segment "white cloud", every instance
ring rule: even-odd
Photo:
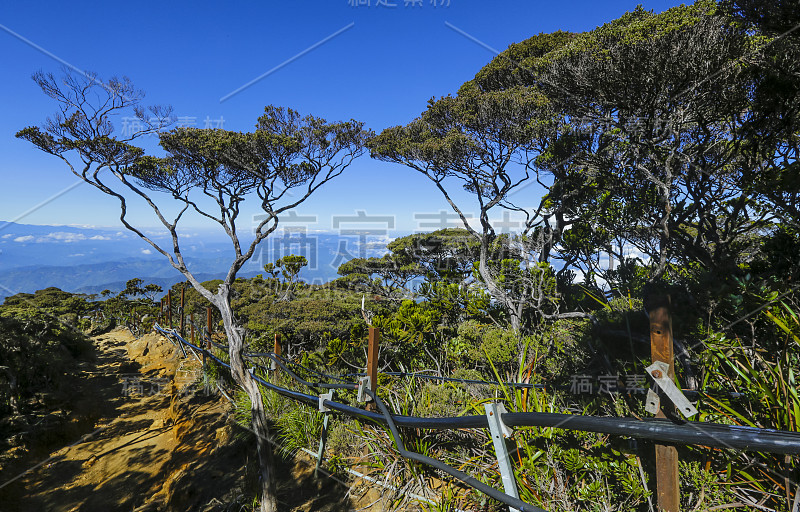
[[[12,234],[6,234],[1,237],[4,239],[6,239],[11,237],[15,235]]]
[[[152,251],[149,249],[142,249],[141,252],[143,254],[148,255],[152,254]]]
[[[42,236],[36,237],[32,235],[21,236],[14,239],[14,241],[21,242],[26,242],[35,240],[36,243],[59,243],[57,242],[70,243],[87,240],[100,241],[104,241],[113,239],[109,236],[101,235],[96,235],[89,237],[82,233],[68,232],[52,232]]]
[[[67,257],[84,257],[85,255],[86,254],[78,253],[76,254],[71,254]]]
[[[37,243],[45,243],[55,241],[59,241],[63,242],[68,243],[85,240],[87,238],[84,234],[80,233],[64,232],[52,232],[37,239]]]

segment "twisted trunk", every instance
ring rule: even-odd
[[[243,355],[244,340],[243,330],[236,324],[230,302],[230,286],[222,284],[214,299],[214,304],[221,313],[225,332],[228,338],[231,373],[234,380],[248,395],[251,405],[251,428],[256,436],[257,449],[259,464],[262,496],[260,512],[278,512],[278,507],[272,471],[274,466],[272,450],[269,439],[269,430],[260,389],[257,382],[246,367]]]
[[[509,314],[509,319],[511,327],[515,335],[519,336],[522,324],[520,305],[515,302],[498,283],[495,277],[488,266],[489,258],[489,244],[486,233],[481,238],[480,256],[478,270],[491,296],[503,304]]]

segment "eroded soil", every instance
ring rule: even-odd
[[[230,403],[218,393],[200,389],[195,382],[201,365],[190,355],[187,359],[166,339],[152,333],[136,340],[129,331],[120,329],[94,338],[96,353],[93,359],[81,362],[81,373],[62,387],[65,404],[50,439],[38,439],[14,460],[5,463],[0,476],[0,510],[10,512],[45,511],[189,511],[251,510],[256,487],[254,464],[255,444],[249,434],[233,424]],[[333,512],[363,508],[381,510],[368,506],[373,497],[366,493],[357,497],[349,487],[328,478],[314,476],[312,460],[301,455],[290,461],[282,461],[276,469],[279,502],[284,510],[323,511]]]

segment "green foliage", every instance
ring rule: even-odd
[[[493,313],[496,315],[500,314],[491,303],[490,296],[481,288],[474,286],[466,286],[462,284],[441,282],[425,282],[420,285],[418,292],[428,305],[439,314],[444,325],[450,328],[455,328],[461,321],[470,318],[488,322]]]
[[[318,444],[322,429],[324,416],[316,410],[296,404],[285,409],[283,413],[277,418],[276,425],[280,442],[280,450],[285,456],[289,456],[301,448],[311,448]]]
[[[59,385],[62,374],[72,368],[76,358],[86,354],[92,349],[91,344],[80,329],[82,325],[80,313],[87,311],[90,307],[83,297],[70,294],[54,288],[49,288],[32,294],[19,294],[7,298],[4,305],[0,307],[0,415],[12,410],[19,413],[24,407],[25,401],[37,392],[53,390]]]
[[[447,349],[448,357],[458,364],[473,368],[488,369],[488,363],[487,358],[493,362],[496,367],[505,370],[510,369],[518,359],[520,350],[520,341],[516,335],[509,330],[490,325],[482,324],[473,320],[469,320],[459,325],[457,332],[457,336],[447,341]]]
[[[282,275],[286,282],[292,283],[297,279],[298,275],[302,268],[308,265],[307,259],[301,255],[288,255],[275,261],[275,266],[281,269]]]
[[[463,384],[451,383],[438,384],[432,382],[428,382],[423,385],[416,403],[416,413],[421,416],[428,417],[437,417],[460,416],[470,409],[470,404],[472,400],[476,398],[478,393],[471,392],[469,386]]]
[[[767,325],[759,329],[771,338],[760,346],[747,346],[739,338],[731,339],[720,333],[710,333],[707,342],[707,350],[702,354],[705,371],[703,385],[707,392],[698,404],[702,419],[724,423],[773,428],[796,432],[800,431],[800,398],[797,379],[800,366],[800,316],[793,302],[774,300],[773,305],[763,309],[762,315]],[[747,468],[736,471],[736,477],[745,477],[747,486],[757,492],[764,493],[770,506],[781,507],[783,501],[771,494],[775,488],[779,496],[786,493],[782,479],[775,479],[771,468],[785,467],[787,475],[800,475],[800,467],[794,462],[784,466],[783,456],[761,454],[757,456],[761,463],[749,468],[742,462],[737,462],[740,454],[717,457],[716,464]],[[739,398],[729,397],[730,392],[741,393]]]
[[[250,281],[237,286],[243,293],[233,301],[236,311],[242,318],[251,334],[253,346],[271,348],[271,341],[274,333],[280,333],[290,353],[295,353],[303,350],[312,351],[323,348],[332,340],[338,338],[352,343],[362,339],[351,339],[351,333],[356,331],[359,325],[363,326],[364,322],[360,314],[361,296],[345,290],[320,289],[312,287],[296,289],[293,301],[275,301],[276,296],[271,294],[260,295],[258,286]],[[380,310],[385,306],[368,301],[371,308]]]
[[[455,228],[446,228],[427,233],[414,234],[398,238],[389,243],[387,247],[391,253],[393,259],[413,265],[417,269],[418,275],[424,276],[428,282],[444,281],[458,284],[470,275],[473,264],[478,258],[480,243],[474,236],[465,229]]]
[[[340,265],[337,272],[344,277],[339,284],[348,285],[353,289],[365,290],[374,293],[380,293],[390,297],[407,292],[405,288],[411,280],[421,275],[421,269],[416,263],[407,261],[395,254],[387,254],[379,258],[375,257],[367,258],[354,258]]]
[[[737,499],[724,477],[725,473],[715,473],[705,469],[700,461],[687,461],[681,460],[679,468],[681,495],[681,509],[699,512],[709,512],[713,510],[718,510],[721,504],[736,503]],[[692,502],[690,498],[696,497],[696,501]]]
[[[404,300],[398,309],[389,317],[373,317],[372,324],[396,340],[401,344],[411,346],[424,344],[433,340],[436,333],[438,324],[441,319],[441,314],[435,309],[411,300]]]
[[[329,424],[329,429],[327,447],[334,455],[328,460],[329,468],[335,471],[340,468],[337,466],[344,465],[345,460],[351,458],[356,458],[361,456],[360,449],[363,445],[363,441],[359,437],[359,432],[352,420],[345,418],[339,418]]]
[[[641,480],[639,462],[636,455],[614,440],[600,434],[545,428],[526,428],[520,429],[515,438],[520,450],[520,463],[515,471],[521,498],[547,510],[555,512],[582,511],[617,511],[644,510],[649,494]],[[542,412],[559,412],[558,400],[537,392],[533,398],[536,403],[535,410]],[[515,404],[511,404],[511,410],[517,410]]]
[[[545,381],[565,383],[569,376],[583,373],[589,365],[592,355],[588,343],[592,337],[592,325],[589,319],[560,319],[547,326],[543,333],[535,338],[536,343],[532,350],[534,354],[534,360],[533,373]]]
[[[154,302],[155,296],[163,291],[161,287],[152,283],[145,285],[143,280],[139,278],[135,278],[126,282],[126,287],[118,296],[124,299],[134,299],[138,298],[149,303]]]
[[[315,370],[352,370],[364,367],[367,324],[381,329],[381,369],[435,370],[444,376],[545,383],[546,390],[398,380],[381,373],[378,384],[399,413],[435,416],[480,412],[486,399],[501,395],[510,410],[628,415],[640,405],[637,400],[567,398],[557,390],[573,374],[611,369],[635,374],[649,358],[649,326],[640,297],[655,286],[672,293],[674,333],[697,361],[678,361],[678,381],[696,364],[704,393],[699,403],[703,420],[799,431],[800,308],[795,284],[800,278],[800,187],[797,136],[800,124],[797,78],[800,51],[796,36],[782,33],[798,13],[787,3],[700,0],[656,15],[640,7],[589,32],[540,34],[507,49],[453,95],[435,99],[409,125],[391,127],[372,139],[358,122],[334,123],[268,106],[253,133],[181,128],[161,135],[165,158],[149,157],[127,142],[113,139],[107,119],[80,114],[55,120],[47,129],[25,128],[17,136],[58,157],[76,150],[84,161],[111,168],[147,189],[169,192],[189,208],[188,190],[212,184],[232,193],[222,210],[235,213],[247,192],[271,193],[316,183],[320,162],[344,151],[347,164],[367,146],[374,158],[403,164],[425,175],[451,201],[453,183],[467,191],[471,206],[452,204],[459,214],[478,206],[480,223],[397,238],[383,257],[356,258],[339,266],[341,278],[325,289],[298,281],[307,259],[292,254],[264,266],[264,275],[232,282],[231,301],[254,349],[271,349],[272,335],[281,333],[286,355]],[[636,454],[609,436],[547,428],[520,428],[509,443],[516,443],[514,465],[522,499],[552,511],[646,510],[647,493]],[[0,363],[18,384],[17,394],[46,387],[84,342],[68,327],[86,328],[96,303],[54,289],[10,297],[0,311]],[[698,450],[682,452],[683,508],[715,511],[736,500],[734,485],[762,495],[762,506],[781,511],[785,473],[797,480],[798,464],[771,455]],[[323,416],[268,390],[263,399],[286,453],[316,444]],[[482,443],[462,434],[408,431],[410,449],[485,470],[494,463]],[[330,447],[354,457],[365,442],[372,452],[386,454],[372,463],[385,472],[398,459],[381,431],[356,423],[334,425]],[[119,296],[107,298],[101,306],[108,317],[148,310],[159,288],[133,278]],[[489,221],[501,209],[529,215],[519,238],[495,233]],[[537,209],[514,204],[514,193],[535,180],[547,189]],[[448,488],[442,507],[478,508],[480,498]],[[199,292],[186,288],[186,312],[204,315],[208,302]],[[236,394],[235,418],[249,427],[251,410],[247,395]],[[111,81],[111,92],[134,92],[126,81]],[[425,471],[410,463],[403,474],[418,478]],[[54,78],[37,75],[42,87],[56,87]],[[488,471],[480,477],[496,485],[499,476]],[[325,181],[341,172],[344,166],[330,168]],[[222,280],[202,284],[215,293]],[[268,169],[263,177],[245,171]],[[221,376],[209,369],[209,383]],[[15,397],[4,391],[5,406]]]
[[[250,398],[245,391],[241,389],[237,389],[233,395],[234,403],[233,416],[236,423],[240,426],[249,429],[251,428],[252,418],[252,410]]]

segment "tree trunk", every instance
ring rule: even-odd
[[[268,424],[258,383],[247,370],[243,356],[243,346],[244,340],[242,331],[235,321],[230,303],[230,288],[222,284],[214,302],[221,314],[225,331],[228,339],[231,370],[234,380],[247,394],[251,403],[251,427],[256,436],[262,494],[260,512],[277,512],[278,508],[272,472],[273,467],[273,456],[269,438]]]
[[[484,281],[491,296],[503,304],[509,315],[509,320],[514,333],[519,336],[521,329],[521,319],[517,311],[513,299],[499,286],[488,265],[488,240],[485,233],[481,240],[480,254],[478,271]]]

